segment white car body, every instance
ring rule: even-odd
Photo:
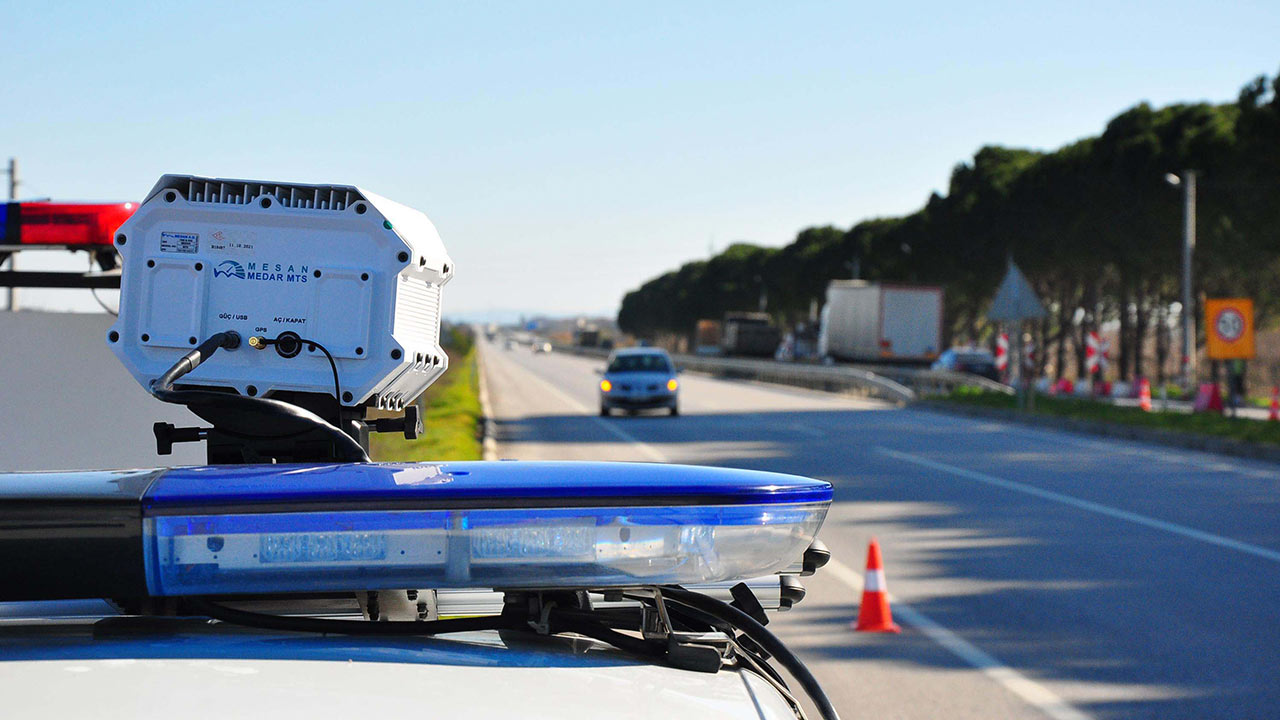
[[[455,634],[437,640],[418,637],[363,638],[264,631],[203,623],[196,627],[183,619],[164,618],[153,626],[144,621],[112,633],[100,616],[78,614],[86,604],[106,608],[104,603],[73,603],[70,614],[31,611],[31,603],[0,604],[0,692],[6,717],[72,717],[200,720],[204,719],[305,717],[311,720],[344,720],[364,716],[380,717],[559,718],[580,714],[603,715],[621,720],[665,717],[794,719],[795,715],[777,691],[755,672],[727,668],[712,674],[648,664],[591,641],[520,637],[507,646],[495,631]]]

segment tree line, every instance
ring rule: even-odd
[[[995,329],[984,317],[1009,258],[1018,263],[1049,309],[1049,316],[1032,328],[1042,372],[1051,363],[1053,374],[1084,376],[1086,334],[1105,323],[1119,323],[1119,346],[1113,356],[1121,379],[1162,372],[1171,349],[1167,329],[1181,295],[1182,194],[1165,177],[1194,168],[1198,175],[1195,281],[1199,295],[1253,297],[1260,326],[1280,308],[1280,81],[1263,75],[1244,86],[1233,104],[1177,104],[1156,109],[1143,102],[1115,116],[1100,134],[1048,152],[987,145],[953,170],[946,195],[934,193],[920,210],[903,217],[868,219],[846,230],[830,226],[803,229],[789,245],[775,248],[737,242],[710,259],[692,262],[650,280],[624,297],[617,320],[622,330],[640,337],[689,336],[700,318],[718,318],[730,310],[756,310],[763,299],[777,322],[789,328],[809,317],[814,302],[822,303],[829,280],[857,276],[869,280],[945,285],[946,343],[988,342]],[[1144,365],[1153,346],[1157,369]]]

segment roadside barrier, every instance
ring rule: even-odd
[[[1277,385],[1272,388],[1270,407],[1268,420],[1273,421],[1280,421],[1280,385]]]
[[[869,543],[864,588],[857,620],[853,625],[854,631],[867,632],[898,633],[902,630],[893,622],[880,549],[877,540],[873,537]]]
[[[1013,395],[1013,388],[980,376],[948,371],[935,371],[922,368],[887,366],[822,365],[800,362],[783,362],[772,360],[696,355],[672,355],[673,359],[680,368],[719,377],[751,380],[873,397],[896,403],[907,403],[925,395],[950,393],[955,388],[965,386]],[[558,345],[556,351],[582,356],[606,358],[611,351],[605,349]]]

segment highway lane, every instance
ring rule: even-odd
[[[798,609],[775,620],[781,634],[806,657],[848,717],[1254,717],[1275,715],[1280,689],[1280,471],[1271,464],[968,419],[781,387],[682,376],[682,416],[596,417],[595,360],[484,346],[483,351],[502,457],[688,462],[791,472],[826,478],[836,486],[837,500],[822,535],[843,566],[805,580],[811,594]],[[904,633],[899,637],[850,633],[866,541],[879,536]]]

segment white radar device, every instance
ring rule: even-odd
[[[448,359],[440,344],[441,293],[455,269],[434,226],[421,212],[351,185],[321,185],[164,175],[136,211],[117,231],[114,243],[123,259],[120,314],[107,336],[108,344],[139,383],[148,388],[180,358],[216,333],[233,333],[244,343],[183,375],[181,384],[263,398],[288,398],[294,395],[331,395],[345,408],[404,409],[447,369]]]

